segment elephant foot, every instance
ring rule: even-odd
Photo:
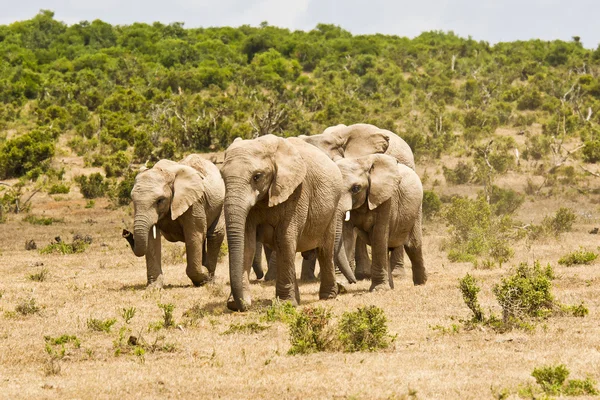
[[[369,280],[371,279],[371,275],[368,273],[360,271],[356,271],[355,274],[356,281],[357,280]]]
[[[162,274],[160,275],[154,279],[148,279],[147,285],[146,289],[152,290],[155,289],[159,289],[159,290],[163,288],[164,282],[163,276]]]
[[[232,294],[231,293],[227,301],[227,308],[232,311],[238,311],[243,312],[248,310],[251,305],[251,300],[250,296],[243,296],[241,307],[238,307],[238,306]]]
[[[264,280],[267,281],[272,281],[276,279],[276,272],[269,268],[267,271],[267,272],[264,277]]]
[[[372,283],[370,288],[369,291],[372,292],[377,292],[391,290],[391,288],[387,282],[383,283]]]
[[[288,302],[292,304],[292,306],[297,307],[299,304],[295,296],[288,297],[276,296],[277,302],[278,300],[281,304],[282,303]]]
[[[402,277],[406,276],[406,272],[404,268],[397,267],[392,270],[392,276],[395,277]]]
[[[320,300],[327,300],[334,299],[337,297],[338,291],[338,284],[337,282],[330,286],[326,287],[322,287],[320,288],[319,297]]]
[[[413,281],[414,285],[424,285],[427,281],[427,275],[425,271],[419,272],[417,272],[413,271]]]
[[[261,270],[255,270],[255,274],[257,279],[258,280],[262,279],[265,275],[263,271],[262,272],[262,268]]]
[[[204,285],[207,283],[211,282],[213,279],[214,275],[205,270],[200,271],[194,270],[193,271],[187,270],[186,273],[189,278],[192,282],[195,287],[199,287]]]

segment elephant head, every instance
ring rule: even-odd
[[[261,201],[265,206],[274,207],[286,201],[303,181],[307,172],[305,163],[297,149],[285,139],[271,135],[267,135],[251,140],[235,140],[226,151],[223,165],[221,171],[226,187],[226,193],[224,205],[229,253],[230,282],[233,296],[238,310],[243,311],[248,307],[249,296],[245,288],[244,271],[244,248],[246,240],[246,220],[251,208]]]
[[[203,170],[199,170],[168,160],[161,160],[152,168],[137,174],[131,194],[134,207],[134,225],[133,240],[128,239],[136,256],[140,257],[145,255],[151,228],[155,234],[155,226],[160,219],[167,218],[175,220],[188,210],[190,206],[202,198],[204,191],[203,179],[207,175]]]
[[[311,144],[317,147],[327,154],[332,160],[336,161],[342,158],[346,158],[359,157],[371,154],[381,153],[385,153],[388,148],[390,139],[383,131],[373,125],[363,124],[357,124],[348,126],[342,124],[329,127],[321,134],[310,136],[303,136],[302,139]]]
[[[346,210],[356,209],[367,203],[369,210],[372,210],[391,198],[395,189],[400,183],[400,177],[397,159],[383,154],[375,154],[354,159],[341,159],[336,162],[342,174],[345,187],[343,191],[341,202],[345,205]]]

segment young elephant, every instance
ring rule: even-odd
[[[351,209],[349,223],[358,230],[360,237],[372,247],[371,284],[370,291],[394,287],[390,271],[389,252],[404,247],[412,263],[413,281],[415,285],[425,284],[427,278],[422,255],[422,242],[421,219],[423,190],[419,177],[411,168],[397,162],[395,158],[381,154],[377,154],[353,159],[342,159],[336,162],[343,176],[345,188],[341,203]],[[352,234],[352,229],[344,229],[344,235]],[[354,241],[345,238],[344,242],[351,245]]]
[[[168,160],[161,160],[153,167],[137,174],[131,195],[134,207],[134,232],[123,231],[123,235],[128,241],[137,257],[145,256],[146,260],[148,285],[162,287],[163,277],[161,266],[161,233],[169,242],[185,242],[187,261],[186,273],[195,286],[200,286],[213,278],[220,247],[225,235],[225,225],[222,211],[225,192],[225,187],[219,171],[215,165],[197,155],[190,155],[179,163]]]
[[[267,135],[251,140],[236,140],[226,151],[221,173],[225,181],[226,191],[224,206],[228,240],[231,293],[227,306],[233,310],[245,311],[251,304],[249,289],[249,273],[255,251],[257,236],[276,253],[276,296],[283,300],[290,300],[297,305],[300,301],[295,272],[295,253],[316,249],[321,267],[321,283],[319,295],[321,299],[335,298],[337,294],[333,263],[334,251],[337,257],[345,259],[340,239],[336,244],[336,228],[341,230],[342,214],[338,207],[342,188],[342,176],[335,163],[319,150],[297,138],[284,139],[273,135]],[[346,259],[345,270],[349,271]]]

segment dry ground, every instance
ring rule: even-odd
[[[277,322],[261,333],[222,335],[232,323],[261,322],[261,308],[270,303],[275,291],[272,284],[257,281],[252,287],[253,309],[245,314],[228,312],[224,304],[229,291],[226,259],[219,263],[215,284],[194,289],[185,275],[181,245],[165,244],[163,255],[166,287],[160,291],[145,290],[145,267],[143,259],[135,258],[119,231],[131,222],[130,209],[107,210],[108,201],[98,200],[94,208],[88,209],[75,189],[73,194],[52,197],[44,195],[36,196],[32,214],[65,218],[63,223],[36,227],[13,215],[0,229],[0,398],[277,398],[281,399],[388,398],[455,399],[494,398],[502,388],[515,392],[519,385],[535,382],[530,374],[535,367],[563,363],[571,370],[571,378],[600,378],[600,268],[596,265],[566,268],[555,264],[560,256],[581,246],[596,250],[599,236],[587,234],[590,229],[600,225],[600,209],[587,197],[572,195],[526,202],[517,215],[523,222],[536,222],[563,205],[575,208],[579,217],[573,232],[535,243],[530,249],[522,242],[515,244],[515,256],[507,266],[489,270],[475,270],[470,263],[450,263],[439,247],[447,234],[441,221],[425,224],[425,258],[430,277],[426,286],[414,287],[408,278],[396,279],[396,290],[383,293],[368,293],[368,282],[349,287],[349,292],[330,302],[318,301],[318,284],[301,284],[302,304],[321,304],[331,308],[336,316],[362,305],[377,305],[385,310],[391,332],[398,335],[391,350],[374,353],[324,353],[301,356],[286,355],[290,346],[287,326]],[[486,311],[490,306],[498,313],[491,289],[516,263],[536,259],[554,264],[558,277],[554,282],[554,295],[563,303],[585,302],[591,312],[586,318],[554,317],[539,325],[533,332],[513,331],[502,335],[486,329],[444,333],[433,326],[449,327],[470,316],[457,287],[458,279],[470,271],[482,285],[480,299]],[[85,253],[73,255],[46,255],[24,249],[26,239],[34,239],[41,248],[58,235],[69,241],[76,232],[92,235],[93,243]],[[142,358],[129,352],[116,357],[114,343],[124,325],[128,330],[126,334],[144,338],[147,342],[174,345],[175,351],[147,352]],[[50,375],[44,336],[76,335],[82,343],[78,350],[68,346],[66,357],[54,365],[61,372]],[[180,327],[150,331],[149,324],[162,319],[158,303],[174,303],[174,318]],[[43,308],[40,313],[25,317],[14,313],[16,305],[31,297]],[[88,318],[118,319],[110,333],[90,331],[87,326]],[[183,313],[195,305],[208,314],[191,325]],[[37,272],[46,267],[50,274],[44,282],[34,282],[27,276]],[[137,313],[128,325],[121,316],[122,308],[136,307]],[[450,190],[473,192],[473,188],[464,187]]]

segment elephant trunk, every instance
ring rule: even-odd
[[[344,246],[343,233],[344,225],[343,216],[337,218],[336,225],[334,252],[335,252],[335,258],[336,264],[340,271],[351,284],[357,282],[356,278],[350,266]]]
[[[229,253],[229,264],[230,282],[231,290],[237,311],[246,311],[249,305],[245,299],[248,298],[248,293],[245,293],[244,282],[244,255],[246,219],[250,208],[242,205],[248,202],[240,198],[231,198],[226,200],[224,207],[226,225],[227,241]]]
[[[138,257],[143,257],[146,253],[148,242],[148,238],[150,230],[154,225],[148,218],[144,217],[135,217],[134,224],[134,229],[133,240],[134,244],[133,248],[134,254]]]

